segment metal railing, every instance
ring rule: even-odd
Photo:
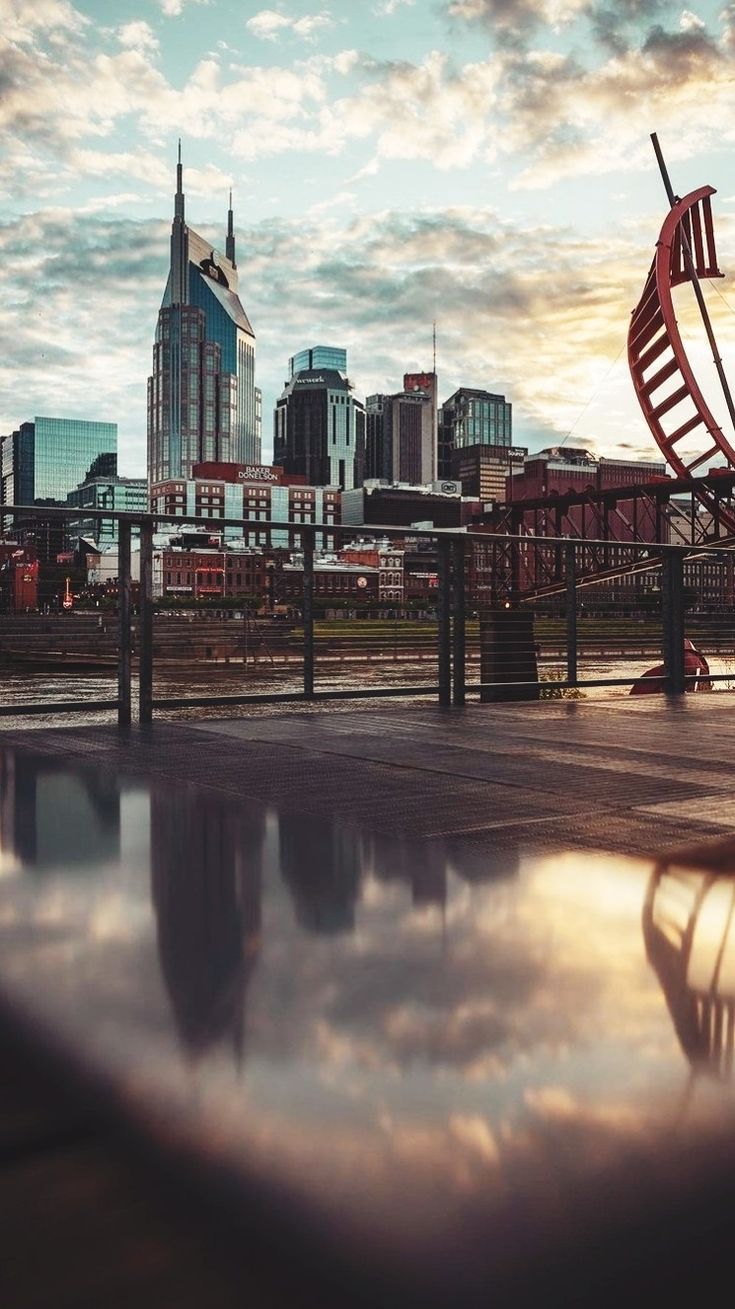
[[[694,560],[722,569],[730,547],[689,547],[521,537],[460,530],[310,523],[200,516],[172,520],[171,516],[85,510],[85,516],[118,523],[117,636],[117,694],[113,697],[0,703],[0,716],[115,711],[122,727],[134,720],[134,660],[137,667],[137,720],[144,725],[166,711],[324,700],[433,696],[442,705],[464,706],[468,697],[506,699],[585,694],[596,688],[629,688],[646,670],[649,683],[676,695],[703,683],[735,683],[735,640],[732,599],[721,594],[718,605],[687,588],[684,575]],[[157,523],[173,534],[199,527],[224,536],[226,530],[299,538],[303,564],[301,592],[292,605],[299,622],[284,661],[286,687],[200,694],[179,686],[175,694],[158,694],[154,681],[155,611],[153,580],[154,532]],[[435,599],[422,623],[406,618],[349,624],[317,617],[314,558],[318,539],[345,541],[366,538],[411,541],[430,552]],[[701,629],[720,663],[733,659],[733,670],[694,673],[685,666],[684,637]],[[79,510],[41,506],[3,506],[3,515],[14,517],[17,532],[24,516],[46,520],[79,518]],[[133,532],[140,538],[140,581],[137,614],[132,614],[131,547]],[[536,618],[517,627],[500,617],[530,610]],[[299,685],[292,685],[291,664],[298,646]],[[249,676],[247,650],[242,662],[242,682],[257,680]],[[233,662],[227,667],[236,679],[240,668]],[[658,674],[644,665],[661,662]],[[214,662],[202,665],[213,675]]]

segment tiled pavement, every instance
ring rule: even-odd
[[[68,761],[107,767],[127,776],[157,776],[268,802],[293,812],[335,818],[406,839],[450,836],[495,848],[508,842],[539,851],[569,846],[648,855],[673,844],[727,833],[735,823],[733,772],[735,757],[735,700],[723,693],[670,702],[658,697],[633,702],[624,698],[586,703],[558,701],[518,705],[474,705],[461,710],[432,707],[364,707],[334,714],[305,710],[270,716],[252,714],[235,720],[155,724],[149,729],[132,728],[128,733],[98,726],[0,733],[0,742],[64,756]]]

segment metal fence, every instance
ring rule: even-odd
[[[351,526],[194,517],[184,520],[104,511],[84,512],[118,524],[117,604],[111,694],[93,696],[78,670],[55,678],[57,698],[4,695],[0,700],[0,715],[68,714],[116,711],[119,724],[150,723],[154,716],[184,710],[228,710],[249,705],[345,699],[431,697],[443,705],[463,706],[470,696],[492,701],[587,695],[604,689],[625,693],[646,674],[646,686],[673,694],[735,683],[735,629],[733,625],[732,556],[729,546],[697,547],[491,535],[486,532],[363,525]],[[167,616],[153,598],[154,533],[157,523],[174,532],[192,528],[298,534],[303,562],[299,594],[291,596],[289,623],[281,631],[266,613],[260,622],[247,609],[202,623],[203,610]],[[411,610],[396,604],[331,611],[323,597],[316,604],[314,552],[324,533],[341,544],[367,536],[402,542],[410,538],[430,561],[431,599]],[[70,519],[79,516],[75,509],[6,506],[3,511],[20,524],[24,516]],[[134,534],[140,541],[140,588],[134,613],[131,585],[131,544]],[[75,697],[58,697],[58,684],[75,683]],[[698,663],[684,650],[687,639],[705,658]],[[0,631],[0,666],[9,667],[3,636]],[[690,584],[696,570],[709,586]],[[716,574],[723,579],[719,589],[710,580]]]

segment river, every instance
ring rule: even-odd
[[[256,694],[298,692],[301,688],[301,664],[296,661],[286,664],[249,666],[246,674],[241,666],[206,668],[197,673],[159,669],[154,675],[154,697],[169,697]],[[0,684],[0,707],[77,700],[81,703],[116,697],[116,676],[105,673],[31,672],[5,669]],[[429,688],[437,673],[434,660],[384,659],[367,663],[324,661],[316,663],[315,689],[320,690],[427,684],[427,699],[435,698]],[[580,659],[578,673],[580,682],[619,678],[635,679],[656,660],[643,656],[634,658],[620,657]],[[2,715],[0,728],[34,728],[115,721],[115,711],[83,711],[74,713]],[[172,719],[219,718],[254,713],[272,715],[290,707],[279,703],[270,705],[202,707],[158,710],[157,716]],[[732,674],[732,678],[715,684],[715,693],[735,689],[735,657],[711,656],[709,662],[712,675]],[[629,686],[583,687],[579,691],[586,698],[598,699],[628,695]],[[541,662],[541,673],[544,680],[564,677],[564,660],[551,660]],[[470,656],[467,669],[468,690],[472,701],[472,684],[479,681],[479,663]],[[359,700],[321,701],[330,711],[353,708]]]

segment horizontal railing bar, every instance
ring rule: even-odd
[[[396,697],[438,693],[438,683],[428,683],[418,686],[325,690],[315,689],[313,695],[307,698],[302,691],[290,693],[256,694],[237,696],[207,697],[165,697],[153,699],[153,708],[222,707],[252,704],[289,703],[301,702],[308,704],[316,700],[357,698]]]
[[[246,527],[252,531],[276,531],[292,533],[318,533],[402,537],[408,536],[427,539],[458,538],[488,545],[505,542],[523,544],[529,551],[558,549],[571,545],[580,549],[621,549],[637,554],[652,551],[657,562],[658,556],[668,553],[732,553],[735,549],[735,541],[680,545],[660,542],[626,542],[568,536],[547,537],[489,532],[458,527],[415,528],[407,525],[326,523],[320,522],[296,523],[281,520],[238,518],[214,518],[204,515],[172,515],[86,509],[82,510],[53,505],[1,505],[1,515],[23,514],[75,520],[84,517],[131,523],[132,527],[144,523],[163,524],[174,533],[191,525],[204,527],[213,535],[222,527]]]
[[[48,703],[38,702],[30,702],[17,705],[0,705],[0,716],[24,715],[25,714],[93,712],[105,710],[118,710],[118,699],[113,700],[52,702]]]

